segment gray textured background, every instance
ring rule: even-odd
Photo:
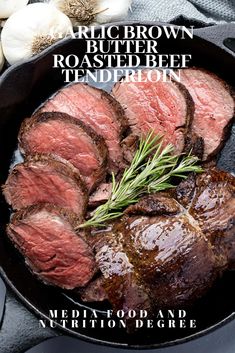
[[[168,22],[172,19],[178,16],[182,15],[189,18],[193,18],[208,23],[221,23],[235,21],[235,0],[166,0],[133,0],[132,11],[129,16],[130,19],[139,20],[148,20],[152,21],[156,20]]]

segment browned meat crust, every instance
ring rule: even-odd
[[[94,190],[95,187],[104,179],[107,166],[107,158],[108,154],[107,147],[102,137],[89,127],[82,122],[66,114],[57,112],[52,112],[50,113],[45,113],[37,114],[28,119],[24,120],[21,126],[18,138],[19,142],[19,147],[23,154],[30,154],[37,152],[39,151],[32,150],[31,146],[27,143],[27,138],[31,131],[31,129],[35,129],[39,125],[42,123],[49,123],[54,120],[63,122],[63,124],[73,125],[78,127],[78,130],[81,130],[87,134],[89,142],[94,145],[97,152],[97,159],[99,162],[99,167],[90,178],[92,178],[92,185],[90,190]],[[48,136],[48,148],[50,153],[50,146],[51,142],[50,140],[50,136]],[[60,155],[59,151],[57,155]],[[79,139],[79,133],[78,136]]]
[[[113,87],[113,94],[123,107],[126,113],[126,116],[129,121],[130,127],[134,134],[139,136],[147,133],[143,129],[142,122],[146,119],[155,131],[160,134],[164,134],[167,141],[171,142],[172,137],[167,129],[163,132],[162,127],[163,121],[161,117],[161,107],[155,108],[155,116],[153,113],[153,104],[156,93],[155,91],[152,92],[151,99],[146,95],[144,95],[145,90],[144,86],[140,88],[136,82],[136,91],[133,90],[132,84],[130,85],[122,79]],[[179,126],[179,117],[175,118],[176,122],[174,133],[177,133],[177,138],[176,153],[182,152],[187,141],[185,141],[187,136],[191,135],[190,129],[192,124],[194,112],[194,103],[187,89],[182,84],[171,79],[171,82],[166,83],[175,89],[176,95],[171,97],[174,102],[169,102],[168,106],[169,112],[171,109],[171,105],[179,105],[177,99],[182,102],[182,98],[183,98],[186,111],[183,117],[183,122]],[[142,111],[135,111],[135,118],[134,120],[133,108],[139,99],[139,95],[143,96],[142,101],[143,105],[149,106],[149,116],[145,116],[147,107]],[[149,85],[147,89],[155,86],[155,83],[147,82]],[[171,119],[168,124],[172,124]],[[163,106],[167,102],[163,102]],[[125,95],[122,91],[125,90]],[[152,122],[155,118],[155,123]],[[191,136],[189,138],[191,141]]]
[[[120,103],[112,96],[107,92],[103,90],[101,90],[101,97],[102,99],[106,99],[109,103],[111,107],[115,110],[116,114],[116,116],[120,124],[121,129],[120,130],[121,135],[121,139],[124,137],[127,131],[127,129],[129,129],[128,121],[126,117],[125,112]],[[94,89],[99,90],[99,89],[93,87]]]
[[[101,183],[94,192],[90,195],[88,205],[91,208],[95,208],[104,203],[107,201],[111,194],[112,188],[112,184],[111,182],[109,183]]]
[[[212,168],[197,176],[192,174],[189,178],[181,183],[175,191],[158,193],[143,197],[138,204],[128,207],[123,218],[113,223],[105,230],[92,231],[91,245],[96,253],[96,260],[104,278],[103,286],[113,307],[117,310],[123,308],[137,310],[141,302],[142,307],[153,311],[157,308],[168,308],[191,304],[208,290],[216,279],[226,268],[234,266],[235,262],[235,178],[227,173]],[[112,294],[118,291],[119,297]],[[130,286],[130,291],[127,291],[126,286]]]
[[[42,105],[35,113],[45,112],[60,111],[66,113],[83,122],[87,126],[93,129],[104,138],[109,151],[108,159],[110,171],[117,171],[123,161],[122,150],[120,147],[121,139],[127,134],[128,124],[124,111],[120,104],[108,93],[101,89],[96,88],[84,83],[76,83],[64,87]]]
[[[70,208],[79,215],[84,215],[88,201],[88,192],[85,184],[76,168],[69,162],[57,156],[48,154],[37,154],[28,156],[24,163],[17,164],[12,170],[3,188],[3,193],[7,201],[13,208],[17,210],[30,205],[42,202],[46,202],[61,206]],[[58,184],[58,179],[59,177],[62,184]],[[71,193],[72,193],[74,197],[71,201]],[[68,186],[70,189],[70,193],[68,193]],[[75,195],[77,203],[75,205]],[[64,188],[64,183],[66,184],[66,188]]]
[[[108,297],[106,292],[104,288],[104,281],[103,277],[98,277],[92,281],[84,288],[78,291],[78,292],[80,295],[82,300],[86,302],[94,302],[108,300]]]
[[[203,141],[204,149],[202,159],[205,161],[210,160],[217,155],[223,146],[230,131],[230,128],[234,120],[235,114],[235,96],[233,88],[229,85],[217,75],[203,68],[199,68],[193,67],[193,68],[182,70],[182,72],[189,72],[193,73],[196,72],[199,74],[204,73],[212,78],[216,81],[219,82],[224,89],[232,99],[234,103],[233,104],[234,107],[233,110],[234,113],[228,117],[226,124],[222,124],[224,125],[221,131],[221,135],[218,143],[217,139],[214,143],[215,137],[213,131],[213,126],[207,126],[207,129],[203,130],[205,128],[202,126],[201,134],[197,134]],[[189,83],[182,78],[182,82],[186,89],[193,94],[194,89],[193,85],[192,88]],[[205,133],[211,132],[211,139],[210,143],[204,140],[203,135]],[[228,105],[228,102],[221,102],[221,117],[226,114],[222,109],[222,105]],[[199,101],[201,106],[204,104],[201,101],[200,92],[199,95]],[[201,125],[199,121],[197,127],[200,132]],[[213,151],[212,149],[209,153],[208,149],[212,146],[214,146]],[[220,128],[221,123],[218,119],[218,128]],[[211,97],[208,95],[208,101],[212,101]],[[200,104],[196,101],[196,113],[197,111],[197,106]],[[195,134],[193,127],[191,126],[192,133]],[[207,117],[206,114],[208,115],[207,111],[205,111],[205,117]],[[219,107],[215,108],[215,114]],[[216,91],[216,94],[220,93]],[[199,88],[194,88],[197,90]],[[193,122],[196,120],[194,118]]]

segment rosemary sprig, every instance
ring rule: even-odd
[[[146,139],[142,139],[129,168],[126,169],[120,181],[116,181],[114,174],[112,176],[112,190],[111,195],[107,202],[96,209],[93,213],[92,217],[77,228],[96,227],[104,226],[104,223],[113,219],[120,217],[123,213],[123,209],[132,204],[137,203],[140,197],[145,194],[153,192],[162,191],[174,187],[169,180],[173,177],[178,177],[182,179],[187,178],[187,173],[191,172],[202,173],[202,168],[196,165],[198,158],[190,154],[186,156],[176,156],[172,154],[173,150],[173,146],[169,144],[163,148],[162,145],[162,137],[158,136],[153,136],[153,132],[148,134]],[[155,154],[150,157],[153,153]]]

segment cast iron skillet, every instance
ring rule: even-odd
[[[0,80],[0,183],[4,182],[8,174],[13,152],[16,148],[18,130],[23,119],[31,114],[39,104],[64,85],[63,79],[60,71],[52,68],[52,53],[67,55],[72,53],[82,57],[85,53],[85,41],[68,39],[57,44],[25,63],[9,68],[2,76]],[[235,285],[235,272],[228,272],[216,283],[209,293],[196,303],[193,307],[188,309],[188,317],[198,321],[197,329],[171,329],[145,330],[133,335],[127,335],[123,329],[66,329],[67,332],[79,337],[96,343],[112,345],[118,347],[129,347],[141,349],[162,347],[180,343],[206,333],[235,318]],[[25,265],[23,259],[14,248],[7,238],[5,231],[5,225],[9,221],[10,211],[1,195],[0,204],[0,222],[1,226],[0,249],[0,268],[2,276],[13,289],[21,300],[31,309],[42,317],[47,318],[49,309],[80,309],[85,308],[75,293],[67,292],[43,284],[34,277]],[[235,58],[232,48],[235,35],[235,25],[223,25],[195,30],[195,38],[191,40],[187,39],[167,40],[163,36],[159,42],[160,53],[191,53],[193,57],[192,65],[203,67],[218,74],[229,83],[235,86],[235,77],[233,77],[235,64]],[[222,168],[231,172],[235,172],[235,126],[233,126],[232,133],[218,159],[218,165]],[[89,306],[99,310],[102,319],[102,310],[107,309],[107,304]],[[149,26],[154,23],[140,23]],[[119,23],[121,28],[126,23]],[[161,26],[163,23],[155,23]],[[135,21],[134,25],[140,24]]]

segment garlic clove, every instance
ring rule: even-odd
[[[128,10],[130,9],[132,2],[132,0],[99,0],[98,3],[96,21],[101,24],[105,23],[114,22],[120,21],[126,18],[128,14]]]
[[[72,33],[72,26],[71,22],[67,16],[58,10],[46,3],[36,3],[28,5],[15,13],[6,21],[1,34],[2,47],[5,58],[11,65],[25,59],[29,58],[33,55],[38,53],[60,39],[65,37],[67,35]]]
[[[9,17],[15,12],[28,4],[29,0],[0,0],[0,19],[4,19]]]
[[[3,54],[1,42],[0,43],[0,73],[4,65],[5,59]]]

